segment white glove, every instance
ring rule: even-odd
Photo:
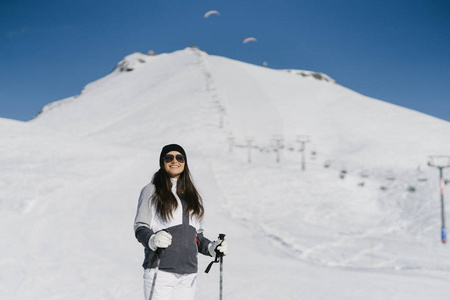
[[[228,252],[228,244],[227,240],[220,240],[220,239],[210,243],[208,246],[208,250],[211,256],[215,258],[216,254],[215,250],[217,250],[222,254],[225,256]]]
[[[172,242],[172,235],[169,233],[165,231],[161,230],[151,236],[148,242],[148,244],[151,250],[156,251],[158,247],[159,248],[167,248]]]

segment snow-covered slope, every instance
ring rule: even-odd
[[[440,212],[438,171],[425,165],[430,154],[450,154],[450,123],[362,95],[336,84],[329,76],[304,76],[313,73],[299,70],[274,70],[207,54],[197,49],[188,48],[174,53],[149,56],[135,52],[120,62],[112,73],[86,86],[79,95],[46,105],[36,119],[26,123],[0,119],[0,208],[0,238],[4,247],[0,247],[0,299],[142,299],[141,274],[142,247],[133,239],[132,224],[140,188],[148,182],[157,168],[157,159],[162,145],[175,142],[185,146],[193,175],[206,203],[206,235],[213,239],[219,232],[226,232],[231,244],[230,255],[225,258],[225,299],[431,299],[447,299],[450,275],[449,248],[440,243]],[[218,297],[218,273],[210,274],[199,273],[197,299],[214,299]],[[298,140],[305,135],[309,138],[305,151],[306,170],[302,171],[302,156]],[[200,257],[200,269],[205,268],[210,258]],[[276,140],[282,141],[282,148],[275,152]]]

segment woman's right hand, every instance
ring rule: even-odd
[[[159,248],[167,248],[170,244],[171,246],[172,239],[172,235],[166,231],[162,230],[151,236],[149,240],[148,244],[151,250],[155,251]]]

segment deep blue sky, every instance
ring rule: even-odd
[[[34,117],[45,104],[78,94],[85,85],[108,74],[123,57],[134,52],[146,52],[151,49],[157,53],[177,51],[193,44],[209,53],[260,65],[266,60],[269,67],[277,69],[302,69],[326,73],[340,84],[365,95],[423,112],[450,121],[450,0],[258,0],[75,0],[0,0],[0,117],[27,121]],[[209,10],[218,10],[222,15],[206,19],[202,16]],[[258,42],[244,45],[241,41],[250,36],[257,38]]]

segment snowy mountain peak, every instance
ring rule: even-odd
[[[220,127],[217,137],[221,136],[224,142],[231,136],[238,144],[246,144],[246,140],[252,138],[254,146],[265,148],[274,144],[274,136],[282,136],[285,146],[296,146],[297,135],[309,135],[317,150],[331,158],[363,162],[370,165],[382,165],[386,163],[385,153],[390,153],[390,161],[402,166],[422,164],[429,153],[434,153],[437,144],[442,152],[450,151],[450,144],[446,138],[450,131],[449,123],[414,111],[364,96],[339,85],[330,77],[321,73],[297,70],[280,71],[208,54],[198,49],[189,47],[172,53],[153,56],[134,52],[117,64],[114,72],[86,86],[80,95],[51,104],[45,107],[39,117],[32,121],[37,124],[45,124],[79,135],[94,135],[100,138],[111,130],[129,142],[146,145],[158,132],[148,128],[172,128],[172,124],[162,121],[172,119],[171,112],[177,112],[176,120],[181,124],[180,139],[185,132],[207,128]]]
[[[116,71],[123,72],[129,72],[134,70],[139,64],[143,64],[147,62],[147,61],[151,55],[145,55],[139,52],[136,52],[132,54],[127,56],[121,61],[117,64],[114,70]]]
[[[323,80],[329,82],[336,83],[336,81],[329,76],[323,73],[311,71],[301,70],[294,70],[290,69],[285,71],[295,75],[299,75],[305,77],[311,77],[319,80]]]

